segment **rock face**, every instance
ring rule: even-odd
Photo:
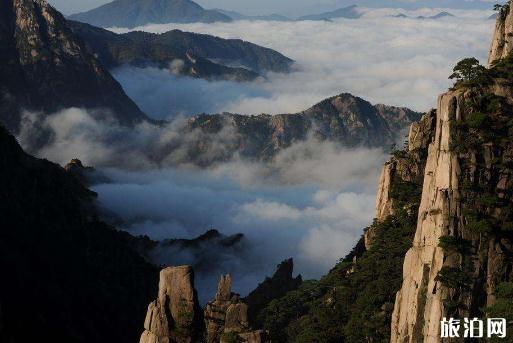
[[[442,300],[444,289],[436,278],[444,263],[444,252],[439,246],[440,237],[454,231],[454,221],[450,219],[459,216],[459,210],[457,202],[460,170],[457,158],[450,148],[451,140],[451,123],[458,119],[460,115],[462,98],[460,93],[449,92],[439,98],[436,121],[435,141],[430,144],[425,171],[422,198],[419,210],[417,229],[412,248],[407,252],[404,263],[402,288],[397,294],[392,321],[392,342],[438,342],[440,338],[440,322],[443,312]]]
[[[231,18],[221,13],[214,10],[206,10],[194,2],[189,0],[117,0],[89,11],[72,15],[71,19],[88,23],[96,26],[105,27],[134,27],[152,23],[152,24],[171,23],[185,23],[202,22],[206,23],[219,22],[230,22]]]
[[[267,342],[265,333],[261,330],[251,330],[248,319],[248,306],[240,300],[240,295],[231,292],[231,275],[223,275],[220,279],[217,292],[214,300],[207,303],[204,313],[201,312],[194,287],[194,276],[192,267],[188,266],[164,268],[160,273],[159,292],[158,299],[150,303],[144,325],[145,329],[140,339],[140,343],[191,343],[198,342],[217,343],[221,342],[228,343],[236,342],[257,343]]]
[[[191,266],[168,267],[160,272],[160,277],[158,299],[148,305],[148,311],[144,325],[145,330],[142,335],[140,341],[142,343],[158,343],[170,342],[183,343],[200,342],[202,334],[201,312],[194,287],[194,274]]]
[[[488,67],[493,66],[496,62],[505,57],[513,50],[513,40],[511,35],[513,34],[513,15],[511,15],[513,3],[509,2],[503,8],[497,16],[496,23],[488,59]]]
[[[265,337],[264,332],[260,330],[254,331],[251,329],[248,319],[248,305],[242,302],[239,295],[231,292],[231,275],[221,276],[218,286],[218,290],[215,299],[207,304],[204,315],[205,319],[206,333],[206,339],[207,343],[230,342],[236,341],[237,342],[259,343],[265,341]]]
[[[411,124],[409,132],[406,150],[405,152],[397,151],[390,160],[385,163],[380,176],[376,201],[376,212],[375,217],[378,222],[382,222],[389,216],[394,214],[394,196],[396,201],[400,201],[405,199],[397,199],[392,188],[395,184],[400,183],[421,184],[424,172],[426,153],[429,145],[434,138],[435,126],[434,127],[436,113],[434,110],[426,114],[417,122]],[[364,238],[365,246],[368,251],[372,243],[373,233],[372,228],[365,231]]]
[[[65,18],[44,0],[1,0],[0,5],[0,43],[2,48],[0,56],[0,119],[11,131],[17,129],[20,122],[20,114],[22,110],[51,113],[68,107],[103,108],[110,109],[122,123],[131,124],[145,120],[146,117],[124,92],[122,88],[85,48],[68,27]]]
[[[512,46],[509,42],[512,22],[511,3],[507,2],[498,18],[489,58],[490,70],[486,72],[490,79],[477,85],[457,83],[453,89],[439,97],[436,119],[436,131],[434,141],[430,144],[425,171],[422,198],[418,215],[417,228],[412,247],[407,253],[404,261],[402,286],[396,297],[391,327],[391,341],[400,343],[407,342],[440,342],[440,322],[443,317],[467,318],[493,316],[495,311],[508,318],[512,313],[499,311],[507,305],[503,303],[494,308],[501,288],[511,285],[512,276],[509,271],[512,265],[506,256],[511,256],[513,238],[510,231],[513,216],[510,210],[512,203],[511,191],[513,187],[511,157],[511,141],[513,132],[510,128],[513,98],[509,85],[511,72],[509,65],[497,60],[509,56]]]
[[[207,304],[204,315],[205,319],[206,333],[208,343],[215,343],[219,342],[224,332],[226,321],[227,311],[232,302],[232,297],[234,303],[239,301],[239,297],[231,292],[231,278],[230,274],[225,276],[221,276],[218,287],[215,299]]]

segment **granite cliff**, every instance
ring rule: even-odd
[[[510,85],[512,76],[510,35],[512,19],[512,5],[509,1],[500,10],[491,46],[488,70],[475,67],[482,75],[478,78],[458,80],[453,89],[439,97],[436,120],[435,140],[430,144],[426,166],[421,203],[413,245],[405,256],[402,288],[397,294],[392,322],[391,342],[440,342],[440,323],[443,317],[469,318],[492,316],[498,313],[510,320],[512,314],[504,308],[509,303],[500,297],[504,288],[511,287],[512,248],[511,223],[512,219],[511,123],[513,96]]]
[[[511,272],[513,265],[513,197],[513,145],[513,93],[510,88],[513,77],[513,58],[509,41],[512,4],[508,2],[500,10],[490,52],[488,69],[479,65],[477,60],[465,59],[456,66],[452,78],[456,79],[455,86],[439,97],[437,108],[423,116],[421,120],[411,125],[405,149],[393,151],[391,158],[383,167],[376,202],[376,218],[353,250],[321,280],[303,282],[297,289],[271,301],[258,315],[273,341],[371,342],[386,341],[406,343],[441,342],[440,323],[443,317],[464,318],[497,317],[513,320],[513,276]]]

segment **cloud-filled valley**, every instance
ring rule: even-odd
[[[158,33],[177,28],[182,30],[215,35],[225,38],[238,38],[277,50],[296,61],[296,71],[289,75],[277,74],[268,75],[266,80],[259,80],[252,83],[228,84],[192,79],[178,79],[170,73],[127,69],[116,70],[115,75],[130,95],[148,111],[154,110],[156,116],[173,116],[175,111],[188,114],[207,109],[210,113],[224,111],[249,114],[262,113],[292,113],[300,111],[327,97],[346,91],[362,97],[372,102],[400,106],[406,106],[423,112],[434,106],[437,95],[448,87],[450,82],[447,78],[456,62],[465,57],[474,56],[484,62],[487,52],[483,45],[490,35],[494,21],[485,19],[490,15],[491,11],[473,11],[451,10],[456,17],[433,20],[424,20],[390,17],[394,14],[403,13],[411,16],[436,14],[442,9],[429,9],[414,11],[383,9],[368,11],[360,20],[340,19],[332,22],[314,21],[289,22],[238,21],[232,23],[147,25],[135,29]],[[158,103],[167,104],[168,109],[154,109]],[[112,30],[123,33],[128,30],[118,28]],[[190,110],[185,109],[186,104],[193,104]]]
[[[194,238],[213,227],[225,234],[243,233],[247,240],[243,254],[226,254],[226,260],[208,273],[198,273],[198,285],[203,299],[212,295],[218,274],[230,272],[234,275],[235,290],[244,294],[251,290],[285,258],[294,257],[298,272],[311,279],[321,276],[352,248],[374,216],[374,199],[381,165],[386,156],[382,149],[356,148],[348,149],[331,142],[322,142],[312,139],[294,144],[276,155],[272,163],[246,160],[237,157],[202,168],[187,163],[187,152],[182,148],[197,140],[198,132],[184,132],[186,118],[196,114],[228,112],[246,114],[299,112],[330,96],[347,91],[373,102],[427,110],[435,105],[436,96],[449,86],[450,67],[463,57],[475,56],[484,61],[483,41],[487,41],[493,22],[487,19],[488,11],[453,11],[458,17],[439,20],[420,20],[389,17],[399,12],[414,15],[435,13],[424,11],[374,10],[358,20],[283,22],[244,21],[225,24],[155,25],[139,28],[152,32],[162,32],[175,28],[229,38],[239,38],[272,48],[294,59],[296,63],[292,74],[272,74],[252,82],[209,81],[177,76],[172,71],[148,68],[120,67],[112,73],[133,100],[152,118],[173,120],[161,126],[141,124],[130,130],[113,121],[96,121],[94,112],[76,108],[66,109],[38,122],[34,113],[26,113],[18,139],[29,152],[63,164],[75,157],[98,169],[111,181],[93,186],[100,204],[123,219],[122,228],[136,235],[147,235],[156,240],[172,238]],[[220,155],[232,139],[233,132],[227,129],[208,137],[212,148],[203,152],[206,158]],[[164,251],[154,256],[161,263],[194,263],[195,256]],[[38,130],[51,133],[52,143],[42,148],[35,148],[31,142]]]
[[[187,142],[195,139],[195,133],[185,134],[178,122],[159,128],[144,124],[132,129],[120,126],[111,121],[101,122],[93,119],[93,115],[84,110],[69,109],[50,116],[36,126],[32,123],[18,135],[19,141],[32,153],[64,164],[73,158],[81,158],[86,165],[95,166],[107,181],[92,187],[98,194],[99,205],[123,221],[120,227],[135,235],[146,235],[155,240],[178,238],[195,238],[213,227],[226,235],[244,233],[246,241],[244,249],[235,254],[222,252],[227,258],[207,272],[198,270],[198,285],[202,299],[213,293],[219,273],[233,273],[237,291],[247,293],[266,275],[270,275],[277,263],[286,258],[294,257],[297,267],[296,271],[308,278],[319,277],[350,250],[374,216],[374,197],[380,166],[386,157],[381,148],[345,148],[333,142],[320,142],[313,138],[294,144],[277,154],[272,163],[240,159],[236,157],[229,161],[215,163],[207,168],[200,168],[180,159],[180,148],[158,164],[150,158],[171,141]],[[164,249],[152,255],[157,263],[177,264],[197,262],[197,258],[185,252],[176,253],[171,249]],[[53,142],[41,149],[30,148],[30,142],[34,129],[52,132]],[[229,139],[230,131],[210,138],[221,140],[214,145],[221,149],[223,139]],[[31,121],[35,114],[25,113],[25,124]],[[206,250],[203,254],[219,254],[219,251]]]
[[[209,281],[200,286],[200,295],[211,294],[215,285],[215,280],[221,272],[233,274],[236,290],[244,294],[248,292],[267,275],[271,275],[276,264],[285,258],[294,257],[296,264],[296,270],[308,278],[318,278],[350,250],[361,234],[361,229],[370,223],[374,214],[374,191],[380,165],[384,158],[379,150],[337,150],[337,160],[327,163],[334,156],[327,152],[311,161],[304,155],[299,159],[274,166],[272,172],[259,165],[249,165],[241,161],[234,162],[208,170],[163,169],[150,171],[129,172],[109,169],[103,171],[114,183],[99,184],[92,188],[99,194],[99,202],[109,210],[120,216],[125,221],[124,229],[136,235],[147,235],[156,240],[172,238],[195,238],[213,227],[225,234],[244,233],[247,242],[242,253],[229,255],[227,259],[207,272],[199,272],[199,277]],[[164,252],[157,256],[161,263],[183,263],[184,256]],[[306,168],[308,164],[317,165],[315,173],[322,175],[323,183]],[[342,180],[336,187],[331,183],[337,176]],[[204,254],[213,256],[218,252],[206,249]],[[188,263],[195,263],[194,258],[185,258]],[[292,173],[295,178],[288,178],[287,173]],[[321,146],[321,150],[332,150]]]

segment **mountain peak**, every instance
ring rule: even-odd
[[[114,1],[89,11],[71,15],[70,19],[79,21],[102,27],[127,27],[131,28],[147,24],[182,23],[205,22],[203,23],[222,22],[227,22],[231,21],[231,17],[214,10],[206,10],[195,2],[188,0],[116,0]]]
[[[77,38],[68,26],[64,17],[44,0],[2,0],[0,4],[0,42],[2,46],[2,54],[0,54],[0,78],[2,82],[0,93],[3,100],[0,104],[0,117],[10,130],[18,130],[21,110],[50,113],[66,108],[73,107],[96,108],[100,107],[112,110],[121,122],[129,124],[145,120],[146,116],[141,111],[127,96],[119,84],[84,47],[81,40]]]

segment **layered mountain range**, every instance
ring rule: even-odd
[[[339,18],[356,19],[361,17],[364,13],[355,5],[344,7],[331,11],[301,16],[293,19],[280,14],[260,15],[245,15],[234,11],[219,9],[207,10],[191,0],[117,0],[86,12],[70,15],[69,19],[78,21],[105,28],[110,27],[132,28],[152,24],[181,23],[189,23],[200,22],[204,23],[227,22],[234,20],[290,21],[328,21]]]
[[[225,40],[178,31],[174,31],[161,35],[138,33],[119,35],[84,24],[67,22],[61,15],[44,1],[3,0],[1,38],[4,51],[0,68],[1,84],[0,120],[13,132],[18,132],[25,111],[30,111],[36,118],[35,123],[24,121],[24,125],[35,125],[30,138],[38,149],[51,142],[56,133],[49,132],[38,123],[56,111],[72,107],[88,109],[95,119],[124,126],[129,129],[143,123],[157,127],[166,123],[156,123],[144,114],[111,76],[106,68],[124,63],[147,65],[152,62],[162,64],[175,57],[183,57],[184,67],[192,73],[200,70],[197,64],[208,59],[237,60],[256,70],[284,70],[290,66],[291,61],[279,53],[240,41]],[[254,159],[271,159],[282,149],[313,136],[322,140],[332,140],[346,146],[362,145],[383,147],[394,143],[407,126],[420,115],[408,109],[381,105],[374,106],[364,100],[348,94],[343,94],[324,101],[305,111],[295,114],[246,116],[234,114],[200,115],[189,120],[183,128],[185,136],[192,137],[188,133],[199,133],[194,140],[183,140],[178,143],[180,148],[185,148],[191,161],[201,164],[228,159],[237,154]],[[212,137],[224,129],[235,133],[225,140],[225,147],[219,156],[207,161],[198,160],[199,153],[213,143]],[[153,157],[163,159],[177,147],[172,144]],[[205,56],[202,60],[197,55]]]
[[[75,34],[84,41],[89,52],[97,57],[102,64],[110,69],[124,65],[130,65],[143,68],[150,66],[167,69],[176,74],[208,79],[226,79],[240,81],[249,81],[268,72],[286,73],[290,71],[293,61],[280,53],[242,40],[226,39],[205,35],[174,30],[161,34],[155,34],[137,31],[124,34],[118,34],[80,22],[68,21],[69,25]]]

